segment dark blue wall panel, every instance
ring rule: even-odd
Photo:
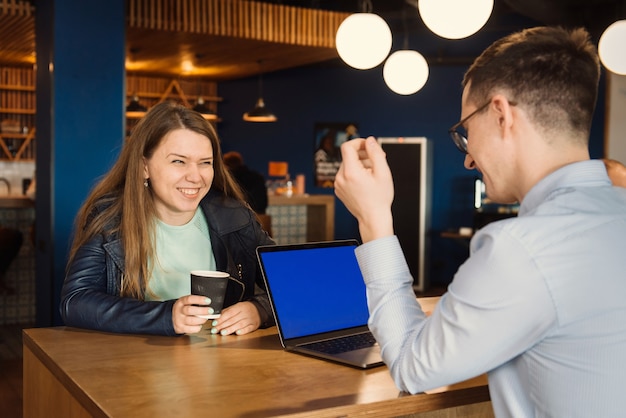
[[[71,242],[74,218],[80,206],[97,178],[109,169],[123,142],[125,93],[125,13],[124,0],[104,2],[87,2],[80,0],[54,0],[37,8],[37,27],[47,33],[38,32],[37,49],[39,58],[38,79],[49,80],[38,88],[38,96],[49,98],[50,112],[38,113],[38,126],[45,127],[45,136],[38,135],[37,179],[46,177],[50,191],[49,202],[37,202],[38,227],[48,222],[41,234],[42,245],[37,254],[38,272],[38,288],[51,288],[50,303],[38,303],[38,325],[60,324],[60,317],[58,307],[60,291],[64,277],[68,251]],[[49,274],[40,274],[40,268],[45,269]],[[50,23],[42,25],[40,21],[45,19]],[[38,187],[47,184],[38,182]]]

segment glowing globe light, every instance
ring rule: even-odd
[[[488,20],[493,10],[493,0],[418,0],[418,9],[421,17],[426,26],[434,33],[444,38],[451,39],[459,39],[467,37],[475,33],[483,27]]]
[[[339,55],[343,61],[350,66],[357,69],[370,69],[380,64],[388,55],[392,45],[392,36],[390,28],[384,20],[380,16],[370,13],[355,13],[346,18],[340,25],[336,34],[336,47]]]
[[[614,73],[622,75],[626,75],[626,20],[621,20],[615,22],[608,27],[601,36],[598,45],[598,52],[603,65],[609,70]]]
[[[408,50],[401,50],[393,53],[387,59],[383,68],[383,77],[388,87],[397,94],[404,95],[410,95],[415,93],[421,89],[425,84],[429,75],[429,70],[428,65],[424,57],[416,51]]]

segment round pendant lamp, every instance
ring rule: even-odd
[[[611,72],[622,75],[626,75],[626,25],[626,20],[619,20],[610,25],[603,33],[600,38],[598,46],[598,51],[601,62]]]
[[[418,9],[421,17],[424,23],[432,32],[444,38],[451,39],[460,39],[465,38],[475,33],[483,27],[488,20],[492,12],[494,0],[418,0]]]
[[[400,50],[391,54],[387,59],[383,68],[383,77],[388,87],[397,94],[404,95],[410,95],[415,93],[421,89],[425,84],[429,75],[429,70],[428,65],[425,59],[419,52],[412,50]]]
[[[354,68],[363,70],[372,68],[382,63],[389,53],[392,45],[392,36],[391,31],[384,19],[377,15],[372,13],[356,13],[347,17],[340,25],[336,34],[336,47],[340,58],[350,66]]]

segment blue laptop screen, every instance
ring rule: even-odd
[[[278,251],[260,252],[259,255],[268,288],[283,337],[287,339],[365,325],[369,316],[363,279],[354,252],[356,244],[321,248],[306,248],[282,249]]]

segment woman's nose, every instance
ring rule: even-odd
[[[197,180],[201,178],[199,167],[195,164],[189,164],[186,173],[186,178],[190,180]]]

